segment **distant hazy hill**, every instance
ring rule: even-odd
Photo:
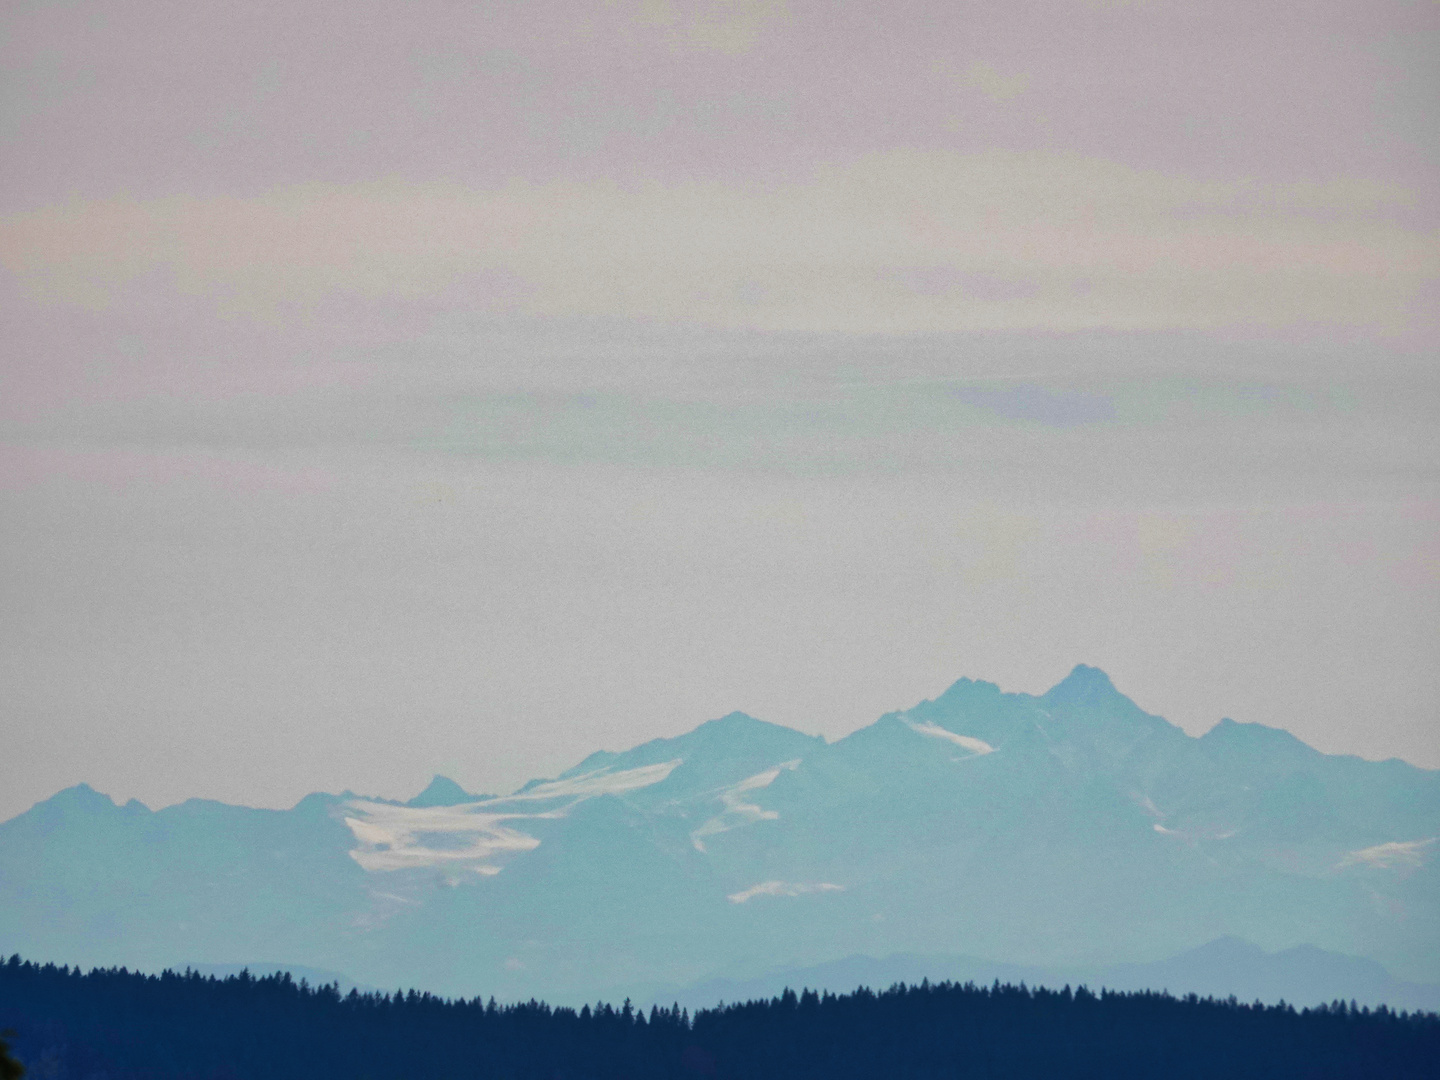
[[[809,968],[855,956],[968,957],[1030,968],[1119,972],[1234,936],[1272,952],[1307,946],[1374,961],[1407,982],[1440,982],[1440,774],[1404,764],[1322,755],[1281,730],[1226,721],[1198,740],[1135,706],[1098,670],[1082,666],[1043,696],[1001,693],[994,685],[961,680],[937,700],[883,718],[834,744],[736,713],[623,753],[598,752],[555,780],[534,781],[508,797],[471,796],[441,777],[410,804],[345,795],[311,795],[286,812],[194,801],[154,812],[134,802],[121,807],[85,786],[69,789],[0,826],[0,949],[62,961],[144,967],[270,958],[348,974],[364,984],[572,1000]],[[1249,997],[1235,957],[1215,969]]]
[[[900,983],[915,985],[925,980],[989,985],[994,982],[1061,988],[1065,986],[1128,991],[1156,990],[1221,998],[1233,996],[1244,1002],[1287,1003],[1303,1008],[1344,1000],[1371,1007],[1383,1004],[1402,1009],[1440,1012],[1440,984],[1411,983],[1396,979],[1375,961],[1333,953],[1306,944],[1271,954],[1236,938],[1223,938],[1164,960],[1149,963],[1057,968],[992,962],[973,958],[896,955],[884,959],[856,956],[811,967],[781,970],[750,980],[710,979],[659,997],[693,1009],[776,996],[788,988],[845,993],[863,986],[878,990]]]

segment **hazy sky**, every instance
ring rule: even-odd
[[[0,17],[0,818],[79,780],[156,806],[196,795],[277,807],[319,788],[408,797],[440,770],[474,790],[496,790],[736,709],[834,738],[969,676],[1040,693],[1080,661],[1100,665],[1140,704],[1199,734],[1223,716],[1286,727],[1321,749],[1440,765],[1440,11],[1434,2],[762,2],[758,0],[540,0],[532,2],[17,0]]]

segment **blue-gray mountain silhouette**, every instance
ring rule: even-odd
[[[458,805],[489,797],[467,793],[459,784],[447,777],[436,775],[422,792],[407,802],[406,806],[417,807],[448,806]]]
[[[622,753],[598,752],[554,780],[534,781],[507,797],[470,796],[441,777],[409,804],[345,795],[311,795],[286,812],[193,801],[153,812],[134,802],[121,807],[82,784],[0,826],[0,949],[63,961],[146,967],[278,957],[376,985],[569,1000],[724,978],[738,981],[861,955],[963,956],[1053,970],[1155,962],[1230,935],[1272,952],[1308,945],[1381,963],[1400,980],[1440,983],[1440,774],[1403,763],[1323,755],[1281,730],[1225,721],[1198,739],[1135,706],[1097,669],[1082,666],[1044,695],[1010,694],[971,679],[832,743],[737,713]]]

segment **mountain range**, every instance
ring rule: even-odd
[[[532,781],[508,796],[473,795],[441,776],[412,801],[317,793],[282,811],[193,800],[154,812],[134,800],[122,806],[81,784],[0,825],[0,949],[39,959],[148,969],[270,961],[343,972],[360,984],[560,1001],[670,993],[731,997],[783,977],[793,980],[1000,976],[1154,985],[1246,995],[1248,986],[1362,987],[1358,995],[1418,1008],[1440,984],[1440,773],[1403,763],[1322,754],[1280,729],[1225,720],[1198,739],[1137,707],[1100,670],[1082,665],[1044,695],[1005,693],[992,684],[961,679],[938,698],[891,714],[833,743],[737,713],[620,753],[599,751],[556,778]]]

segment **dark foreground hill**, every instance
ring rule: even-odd
[[[122,1080],[442,1080],[593,1080],[702,1077],[788,1080],[866,1078],[1173,1078],[1416,1078],[1440,1076],[1440,1016],[1334,1006],[1308,1010],[1143,993],[1094,993],[946,983],[821,996],[808,992],[687,1014],[679,1009],[552,1008],[536,1001],[508,1006],[415,993],[369,994],[296,984],[286,975],[216,979],[192,973],[149,976],[118,969],[89,972],[13,959],[0,966],[0,1027],[15,1028],[17,1054],[35,1077]]]

